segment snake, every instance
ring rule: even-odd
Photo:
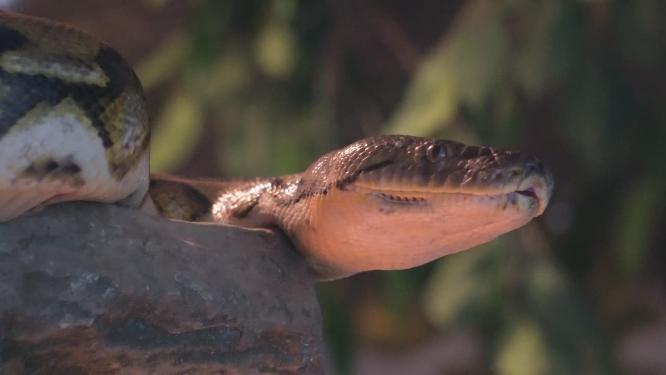
[[[542,214],[550,201],[554,184],[552,172],[538,159],[517,151],[465,144],[448,140],[400,135],[376,135],[322,155],[299,174],[235,181],[187,178],[149,173],[149,124],[144,93],[140,82],[131,66],[115,50],[89,34],[71,26],[36,17],[2,11],[0,15],[0,222],[5,222],[55,203],[70,201],[95,201],[152,211],[168,219],[279,230],[286,234],[319,280],[331,280],[370,270],[395,270],[415,267],[446,255],[472,248],[520,227]]]

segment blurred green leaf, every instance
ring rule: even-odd
[[[658,68],[660,54],[663,50],[663,36],[666,29],[663,19],[664,11],[664,2],[660,0],[643,0],[641,1],[616,1],[615,4],[618,15],[619,30],[618,34],[619,40],[618,50],[622,53],[622,59],[643,69]]]
[[[184,65],[187,55],[187,39],[181,34],[176,34],[165,41],[161,47],[155,52],[141,63],[136,70],[144,88],[147,91],[152,89],[159,84],[170,78]]]
[[[435,130],[451,121],[457,113],[461,104],[477,107],[481,106],[492,90],[496,86],[507,63],[507,36],[504,28],[499,5],[495,2],[482,0],[473,0],[466,3],[465,8],[459,15],[452,30],[442,42],[432,50],[422,63],[409,85],[403,102],[399,107],[388,125],[387,132],[423,135],[433,134]]]
[[[228,126],[224,129],[222,141],[224,146],[215,149],[219,165],[223,166],[223,170],[234,176],[243,177],[249,177],[265,175],[270,172],[270,162],[274,156],[271,151],[271,125],[275,125],[275,118],[271,118],[272,113],[270,103],[263,103],[257,99],[266,99],[258,96],[254,101],[234,103],[234,106],[228,106],[223,118]]]
[[[150,152],[151,156],[150,164],[151,170],[160,172],[165,171],[172,171],[183,165],[192,154],[200,138],[203,128],[203,111],[197,97],[189,94],[187,90],[176,90],[165,106],[158,118],[152,135]]]
[[[609,373],[612,367],[609,360],[610,346],[604,339],[592,313],[577,293],[576,287],[561,270],[556,267],[548,257],[531,258],[525,282],[527,287],[527,310],[532,313],[532,318],[540,323],[541,330],[544,334],[550,357],[554,359],[551,365],[556,373],[572,373],[581,368],[596,369],[595,373]]]
[[[351,313],[350,309],[346,309],[345,305],[341,299],[337,289],[335,283],[319,283],[317,287],[318,298],[323,310],[328,312],[324,317],[324,329],[327,339],[328,349],[335,360],[337,373],[341,375],[350,373],[355,353],[354,349],[357,338],[351,324]]]
[[[397,321],[404,321],[414,299],[414,295],[418,292],[418,285],[416,285],[414,278],[410,275],[408,271],[395,271],[393,272],[384,272],[381,276],[383,286],[382,289],[385,303],[388,309]]]
[[[411,81],[403,102],[389,122],[385,132],[391,134],[407,134],[424,135],[431,134],[439,127],[453,119],[458,109],[459,101],[455,87],[454,72],[442,68],[447,65],[437,60],[437,50],[434,55],[426,60]]]
[[[423,297],[424,310],[430,322],[441,327],[446,327],[455,321],[465,309],[479,301],[488,301],[488,296],[493,293],[493,288],[498,285],[489,285],[486,279],[478,269],[490,255],[498,251],[502,251],[503,245],[501,241],[497,240],[492,242],[479,246],[470,251],[448,256],[438,262],[437,266],[425,289]]]
[[[576,150],[576,158],[579,162],[578,167],[582,167],[590,178],[602,175],[606,172],[608,168],[612,168],[611,155],[605,150],[609,143],[607,139],[606,125],[608,121],[608,87],[601,73],[590,65],[586,65],[572,82],[565,98],[567,105],[563,108],[562,121],[567,130],[566,134],[570,143]]]
[[[144,0],[144,3],[153,8],[158,8],[162,7],[171,0]]]
[[[526,92],[531,97],[537,96],[542,93],[555,68],[551,62],[554,48],[558,47],[554,42],[553,34],[559,18],[562,2],[548,1],[523,5],[522,10],[531,14],[525,18],[527,24],[523,27],[531,32],[523,34],[525,41],[519,44],[520,48],[514,58],[515,62],[511,67],[516,81]]]
[[[268,23],[261,31],[255,43],[255,56],[257,64],[262,72],[267,75],[274,78],[283,78],[289,75],[294,68],[297,57],[297,52],[294,37],[291,31],[285,24],[279,23]]]
[[[543,332],[536,323],[528,319],[517,320],[510,328],[508,334],[499,345],[499,351],[496,357],[495,364],[498,374],[515,375],[523,375],[546,374],[550,373],[550,362]]]
[[[222,52],[208,68],[199,72],[193,72],[187,75],[191,88],[210,106],[212,110],[218,112],[222,115],[227,111],[234,111],[235,101],[242,99],[246,102],[249,101],[243,96],[250,90],[254,73],[250,65],[248,56],[241,47],[234,45],[228,45],[223,53]]]
[[[619,216],[616,220],[616,232],[619,237],[617,242],[618,246],[616,250],[620,266],[626,276],[632,277],[639,271],[644,263],[644,258],[650,246],[651,235],[654,233],[656,221],[661,213],[659,209],[664,203],[664,191],[657,181],[651,178],[647,178],[632,185],[629,191],[625,196],[618,211]]]
[[[497,2],[484,0],[475,0],[468,3],[454,26],[450,48],[450,65],[455,81],[454,86],[464,104],[477,109],[483,105],[485,101],[498,84],[507,67],[509,46],[508,35],[504,23],[502,8]]]

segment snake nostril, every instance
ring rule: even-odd
[[[535,173],[543,171],[543,166],[540,160],[539,160],[535,158],[531,158],[527,160],[525,164],[525,168],[527,169],[528,174]]]
[[[51,160],[44,166],[45,170],[47,173],[52,172],[57,169],[58,169],[59,165],[59,163],[53,160]]]

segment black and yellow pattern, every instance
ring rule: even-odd
[[[133,70],[115,50],[96,41],[86,34],[70,27],[35,18],[0,12],[0,138],[17,125],[22,118],[29,117],[31,112],[44,107],[55,108],[66,100],[80,108],[105,148],[110,171],[116,178],[121,179],[135,165],[146,150],[149,138],[149,130],[142,87]]]

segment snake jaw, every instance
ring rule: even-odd
[[[525,225],[540,211],[539,202],[533,197],[515,192],[491,195],[486,194],[438,193],[419,192],[413,193],[368,190],[355,186],[346,190],[335,190],[328,193],[325,199],[313,200],[308,209],[313,212],[307,225],[302,223],[292,226],[290,232],[297,246],[307,257],[320,276],[325,279],[338,278],[364,271],[402,269],[415,267],[446,255],[462,251],[492,240],[498,236]]]
[[[306,255],[321,278],[330,279],[347,276],[355,273],[372,270],[404,269],[418,266],[443,256],[465,250],[489,241],[505,233],[521,227],[543,212],[552,192],[552,179],[546,175],[534,174],[501,189],[481,191],[473,188],[467,192],[404,189],[400,190],[381,189],[361,183],[355,183],[328,192],[325,199],[314,200],[308,208],[312,213],[307,227],[292,226],[291,232],[296,244]]]

